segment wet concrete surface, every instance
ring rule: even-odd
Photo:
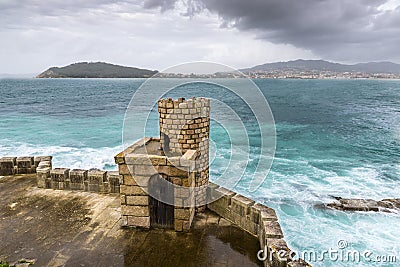
[[[35,175],[0,177],[0,190],[1,194],[0,203],[0,260],[11,262],[24,258],[37,260],[34,266],[262,266],[261,262],[257,260],[256,256],[259,246],[256,238],[234,226],[224,219],[209,211],[196,217],[192,229],[189,233],[178,233],[171,230],[162,229],[142,230],[121,228],[119,195],[104,195],[86,192],[40,189],[35,187],[36,181]]]

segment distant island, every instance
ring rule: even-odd
[[[148,78],[158,73],[158,71],[154,71],[145,69],[141,69],[132,67],[127,67],[101,62],[83,62],[79,63],[75,63],[64,67],[52,67],[47,70],[36,76],[36,78]]]
[[[389,62],[377,62],[361,63],[350,65],[337,63],[321,60],[306,60],[300,59],[292,61],[268,63],[249,68],[242,69],[238,72],[219,72],[210,74],[180,73],[166,73],[144,69],[122,66],[101,62],[86,62],[76,63],[63,67],[53,67],[38,75],[37,78],[147,78],[151,77],[164,78],[241,78],[246,77],[255,78],[294,79],[357,79],[361,78],[366,79],[370,78],[375,79],[400,79],[400,64]]]

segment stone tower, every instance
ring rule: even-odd
[[[196,150],[198,155],[196,162],[195,184],[196,188],[196,205],[198,210],[203,210],[206,200],[206,189],[209,179],[209,145],[210,123],[210,99],[202,98],[191,98],[187,100],[180,98],[177,100],[170,99],[159,99],[158,105],[160,132],[160,148],[164,151],[165,155],[175,155],[173,154],[183,155],[189,150]]]
[[[160,227],[173,228],[177,231],[186,231],[190,229],[195,213],[203,210],[206,204],[206,198],[209,175],[209,140],[210,118],[210,100],[203,98],[193,98],[186,100],[182,98],[176,100],[170,99],[160,99],[158,103],[160,138],[143,138],[114,157],[116,162],[119,166],[121,205],[121,212],[123,224],[127,226],[150,228],[151,227]]]

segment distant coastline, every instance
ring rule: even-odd
[[[353,64],[352,65],[336,63],[322,60],[304,60],[301,59],[292,61],[269,63],[241,70],[243,72],[252,78],[268,78],[311,79],[400,79],[400,65],[392,62],[373,62]]]
[[[63,67],[52,67],[36,76],[36,78],[148,78],[152,77],[157,78],[244,78],[248,77],[254,79],[328,79],[332,80],[347,79],[391,79],[393,80],[400,79],[400,64],[396,64],[391,62],[379,62],[361,63],[352,65],[348,65],[319,60],[296,60],[294,61],[269,63],[242,70],[235,72],[220,72],[209,74],[201,74],[163,73],[156,70],[151,70],[132,67],[128,67],[101,62],[86,62],[76,63]]]

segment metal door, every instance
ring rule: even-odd
[[[174,206],[172,205],[174,198],[174,188],[172,183],[170,183],[168,178],[164,178],[161,175],[157,174],[151,177],[149,181],[149,201],[150,217],[150,221],[151,227],[170,228],[174,228]],[[167,203],[164,202],[165,199]],[[159,180],[163,179],[163,181]]]

